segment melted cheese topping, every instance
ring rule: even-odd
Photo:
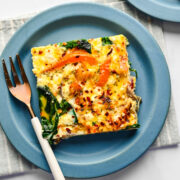
[[[33,62],[33,71],[37,78],[37,86],[43,87],[47,86],[60,103],[62,98],[69,102],[75,111],[78,119],[78,124],[74,124],[74,117],[71,113],[67,113],[59,117],[58,128],[58,132],[54,135],[54,139],[65,138],[72,136],[93,133],[107,132],[120,130],[132,125],[137,124],[137,98],[134,93],[136,78],[130,76],[128,60],[128,54],[126,48],[128,42],[125,36],[120,35],[109,37],[113,44],[102,45],[102,38],[90,39],[88,41],[91,45],[91,55],[98,63],[93,65],[85,61],[86,62],[69,63],[60,68],[54,68],[49,71],[48,69],[55,66],[61,61],[63,61],[64,55],[68,50],[65,47],[59,46],[57,44],[40,47],[36,47],[31,50]],[[48,116],[46,112],[40,112],[45,114],[45,116]],[[109,64],[105,64],[109,58]],[[106,82],[99,82],[100,80]],[[104,85],[97,85],[102,84]]]

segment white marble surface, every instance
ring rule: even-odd
[[[179,145],[174,147],[166,148],[162,149],[150,150],[145,153],[141,158],[127,168],[121,171],[115,173],[111,175],[96,179],[100,180],[136,180],[134,179],[143,180],[171,180],[180,180],[180,149]],[[168,57],[171,63],[169,66],[171,76],[172,86],[172,90],[175,97],[175,106],[180,130],[180,100],[180,79],[179,81],[180,73],[180,24],[176,23],[164,22],[165,39],[166,43]],[[28,13],[45,9],[56,5],[61,3],[61,0],[12,0],[0,0],[0,19],[10,18],[22,15]],[[48,180],[53,179],[51,175],[41,170],[37,170],[32,172],[21,175],[1,178],[0,179],[17,180]]]

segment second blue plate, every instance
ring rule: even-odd
[[[176,22],[180,22],[180,0],[127,0],[138,9],[150,15],[163,20],[171,21]]]

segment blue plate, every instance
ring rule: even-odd
[[[159,133],[164,123],[168,110],[170,99],[170,79],[167,65],[164,57],[159,47],[153,38],[145,28],[133,18],[122,12],[106,6],[92,3],[73,3],[55,7],[37,15],[28,22],[14,35],[5,48],[1,56],[7,61],[9,56],[15,57],[16,53],[19,53],[21,58],[32,88],[32,105],[37,115],[39,115],[38,106],[38,98],[36,90],[36,79],[32,72],[32,63],[30,49],[35,46],[46,45],[52,43],[84,38],[94,38],[104,36],[116,35],[121,33],[128,37],[130,44],[128,48],[129,56],[134,68],[138,70],[137,89],[137,94],[141,96],[143,100],[139,114],[140,129],[136,131],[131,131],[83,136],[71,138],[63,141],[58,145],[54,147],[55,154],[65,176],[77,178],[89,178],[106,175],[121,169],[127,166],[141,156],[155,140]],[[0,83],[0,104],[1,124],[6,134],[11,142],[20,153],[27,159],[42,169],[49,171],[49,168],[40,147],[30,122],[30,117],[26,108],[23,104],[11,96],[7,90],[4,78],[0,78]],[[2,66],[0,69],[0,77],[3,77]]]
[[[157,18],[169,21],[178,22],[180,22],[180,0],[126,0],[128,1],[138,9],[148,14]]]

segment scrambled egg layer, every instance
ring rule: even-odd
[[[71,105],[78,119],[78,123],[74,123],[74,115],[71,110],[59,117],[57,128],[57,133],[53,134],[53,139],[59,140],[60,139],[78,135],[94,133],[108,132],[121,130],[138,123],[137,113],[139,98],[134,94],[136,77],[130,76],[128,58],[128,54],[126,48],[128,44],[127,38],[122,35],[118,35],[114,36],[108,37],[108,41],[103,42],[103,38],[89,39],[88,42],[92,48],[90,53],[77,47],[67,48],[65,43],[32,48],[31,52],[33,61],[33,71],[37,78],[37,87],[47,87],[60,104],[63,98]],[[41,116],[48,116],[47,112],[41,112]],[[42,101],[46,103],[45,100]]]

